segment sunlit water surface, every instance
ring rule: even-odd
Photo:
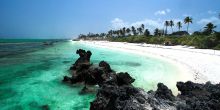
[[[61,82],[64,75],[68,75],[68,69],[74,62],[78,57],[75,53],[76,50],[80,48],[92,51],[92,55],[91,60],[94,64],[98,64],[102,60],[107,61],[115,71],[122,72],[127,72],[136,79],[134,83],[134,86],[144,88],[146,91],[151,89],[155,90],[158,82],[162,82],[169,86],[173,91],[176,91],[175,84],[177,80],[181,79],[181,75],[179,75],[179,70],[173,65],[161,60],[129,53],[123,53],[118,51],[110,50],[83,45],[78,42],[67,41],[65,42],[59,42],[51,46],[46,46],[32,47],[33,44],[29,44],[30,47],[17,51],[12,54],[5,56],[6,54],[0,57],[0,110],[40,110],[48,107],[53,110],[87,110],[91,101],[95,99],[95,94],[79,95],[79,91],[82,89],[82,85],[68,85]],[[27,50],[33,50],[34,51],[24,51]]]

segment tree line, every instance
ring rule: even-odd
[[[136,36],[162,36],[177,35],[181,36],[182,35],[189,35],[189,25],[193,23],[193,19],[190,17],[188,16],[184,18],[183,22],[179,21],[175,24],[173,20],[166,20],[164,23],[164,28],[162,29],[157,28],[153,31],[152,35],[149,30],[150,29],[145,29],[145,25],[143,24],[136,28],[133,26],[132,26],[129,28],[124,27],[120,29],[116,30],[110,30],[106,33],[98,33],[94,34],[94,33],[85,34],[81,34],[77,37],[80,39],[93,39],[97,40],[98,39],[115,38],[123,37]],[[206,25],[203,30],[204,31],[196,31],[192,34],[199,35],[209,35],[216,31],[213,30],[218,26],[216,26],[211,22],[207,24]],[[182,31],[183,23],[187,26],[186,31]],[[174,26],[176,26],[178,30],[179,31],[174,32],[173,30]],[[171,34],[168,34],[168,30],[169,26],[172,32]]]

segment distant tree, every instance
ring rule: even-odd
[[[113,30],[112,30],[108,31],[109,38],[110,37],[114,36],[113,35]]]
[[[122,30],[123,31],[122,36],[125,36],[126,32],[126,27],[123,27]]]
[[[123,30],[124,29],[120,29],[119,32],[121,38],[124,34],[123,31]]]
[[[164,26],[166,27],[165,31],[165,35],[167,35],[167,27],[171,25],[170,24],[169,21],[165,21]]]
[[[126,31],[126,32],[129,36],[131,31],[130,29],[131,28],[127,28]]]
[[[131,30],[134,36],[135,34],[136,36],[136,30],[134,26],[133,27],[132,25]]]
[[[137,28],[137,30],[140,36],[143,32],[143,31],[141,27]]]
[[[141,24],[141,25],[142,30],[146,29],[145,28],[144,24]]]
[[[120,35],[120,30],[117,30],[116,33],[117,37],[121,36]]]
[[[187,31],[188,33],[189,23],[192,23],[192,18],[190,18],[189,16],[184,19],[184,23],[187,24]]]
[[[154,36],[159,36],[159,29],[157,27],[154,31]]]
[[[161,36],[165,34],[165,33],[164,29],[160,29],[162,30],[159,30],[159,36]]]
[[[169,24],[171,25],[169,25],[171,28],[173,34],[173,28],[174,24],[173,20],[170,20]]]
[[[179,32],[182,27],[182,24],[179,20],[179,22],[177,22],[177,25]]]
[[[144,32],[144,36],[150,36],[150,32],[147,28]]]
[[[210,22],[211,23],[206,24],[206,26],[204,28],[204,34],[207,34],[208,35],[213,33],[215,28],[218,26],[214,26],[214,24]]]

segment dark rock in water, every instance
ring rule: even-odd
[[[126,85],[118,86],[120,85],[115,85],[103,84],[105,85],[101,86],[94,101],[90,103],[90,110],[123,110],[149,110],[153,109],[158,110],[164,109],[171,110],[176,108],[175,103],[169,100],[165,99],[155,98],[155,92],[149,93],[150,94],[147,93],[142,89],[134,87],[131,85]]]
[[[140,97],[139,96],[136,100],[136,96],[138,92],[137,88],[135,88],[131,86],[120,86],[104,84],[98,92],[97,94],[97,98],[92,102],[91,102],[90,106],[90,110],[119,110],[123,109],[128,110],[134,109],[132,110],[139,110],[143,109],[143,104],[146,102],[144,98]]]
[[[95,100],[90,104],[90,110],[119,110],[123,109],[130,110],[147,110],[151,109],[158,110],[219,110],[220,108],[220,84],[214,85],[209,83],[203,84],[199,84],[188,81],[188,82],[184,83],[182,82],[178,82],[177,85],[178,88],[181,93],[176,98],[172,93],[171,91],[168,87],[161,83],[158,83],[158,88],[156,91],[152,91],[146,92],[143,90],[132,86],[130,83],[121,85],[118,83],[114,83],[104,82],[104,83],[100,88],[97,94],[97,96]]]
[[[86,51],[88,52],[84,51],[86,50],[80,49],[76,51],[76,54],[80,54],[78,55],[80,56],[73,65],[71,68],[70,66],[70,70],[74,70],[83,69],[83,67],[89,67],[90,63],[90,58],[92,54],[90,51]]]
[[[96,92],[94,90],[85,86],[84,86],[82,90],[81,90],[79,94],[82,95],[92,93]]]
[[[105,72],[112,72],[112,70],[110,66],[107,62],[103,61],[102,60],[99,64],[99,67],[103,67]]]
[[[174,101],[175,99],[174,95],[173,95],[171,90],[167,88],[169,87],[166,86],[162,83],[158,83],[157,88],[158,86],[158,88],[155,94],[155,97],[163,99],[167,100],[165,99],[167,99],[171,101]]]
[[[40,107],[43,109],[41,110],[50,110],[49,105],[44,105]]]
[[[72,79],[70,77],[66,76],[65,75],[62,81],[65,82],[71,82]]]
[[[117,73],[113,72],[110,66],[107,62],[103,61],[100,62],[98,66],[92,65],[90,62],[90,58],[92,54],[90,51],[85,52],[87,51],[80,49],[76,51],[76,54],[79,54],[80,57],[79,57],[70,69],[71,71],[72,76],[71,78],[66,76],[64,77],[63,82],[71,82],[72,84],[84,82],[86,86],[87,85],[94,85],[99,84],[100,86],[103,82],[108,80],[112,78],[114,74],[116,74]]]
[[[99,85],[98,91],[96,95],[96,99],[90,103],[90,110],[220,110],[220,84],[213,85],[209,82],[205,84],[199,84],[188,81],[189,82],[178,82],[176,86],[181,93],[176,96],[173,95],[171,90],[166,86],[162,83],[158,83],[157,87],[158,87],[156,91],[150,91],[146,92],[142,89],[133,86],[132,83],[136,80],[130,76],[127,72],[123,73],[124,72],[117,73],[111,69],[110,65],[106,61],[101,61],[97,66],[90,63],[90,58],[92,54],[90,51],[87,51],[80,49],[75,52],[80,56],[73,65],[70,69],[71,71],[72,77],[64,76],[63,82],[74,84],[77,83],[85,83],[84,87],[81,91],[80,94],[90,93],[92,91],[86,85]],[[45,106],[44,108],[49,109],[49,106]]]
[[[117,76],[117,81],[119,86],[122,85],[129,85],[135,81],[136,80],[132,78],[127,72],[124,73],[120,72],[122,73],[118,73]]]
[[[192,110],[196,109],[201,110],[219,110],[220,108],[220,84],[218,84],[214,85],[209,82],[205,84],[202,84],[194,83],[190,81],[189,81],[185,83],[181,82],[178,82],[177,85],[178,90],[182,93],[177,96],[178,97],[186,102],[185,105]]]

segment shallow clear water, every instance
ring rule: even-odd
[[[78,57],[75,53],[76,50],[80,48],[92,51],[93,55],[92,56],[91,61],[96,64],[102,60],[108,61],[113,69],[119,72],[129,72],[136,80],[134,83],[135,86],[144,88],[145,90],[156,89],[157,82],[162,82],[168,85],[171,89],[175,91],[175,82],[180,79],[179,71],[175,66],[161,60],[133,54],[129,53],[123,53],[116,51],[112,50],[108,50],[100,48],[96,48],[84,45],[77,42],[67,41],[69,42],[60,42],[55,44],[55,45],[43,48],[30,52],[15,55],[8,57],[4,57],[0,58],[0,110],[41,110],[43,105],[48,105],[50,109],[55,110],[81,110],[89,108],[89,103],[95,98],[95,94],[79,95],[79,91],[82,89],[82,85],[71,85],[63,84],[61,81],[64,75],[68,75],[68,69],[74,62]]]

